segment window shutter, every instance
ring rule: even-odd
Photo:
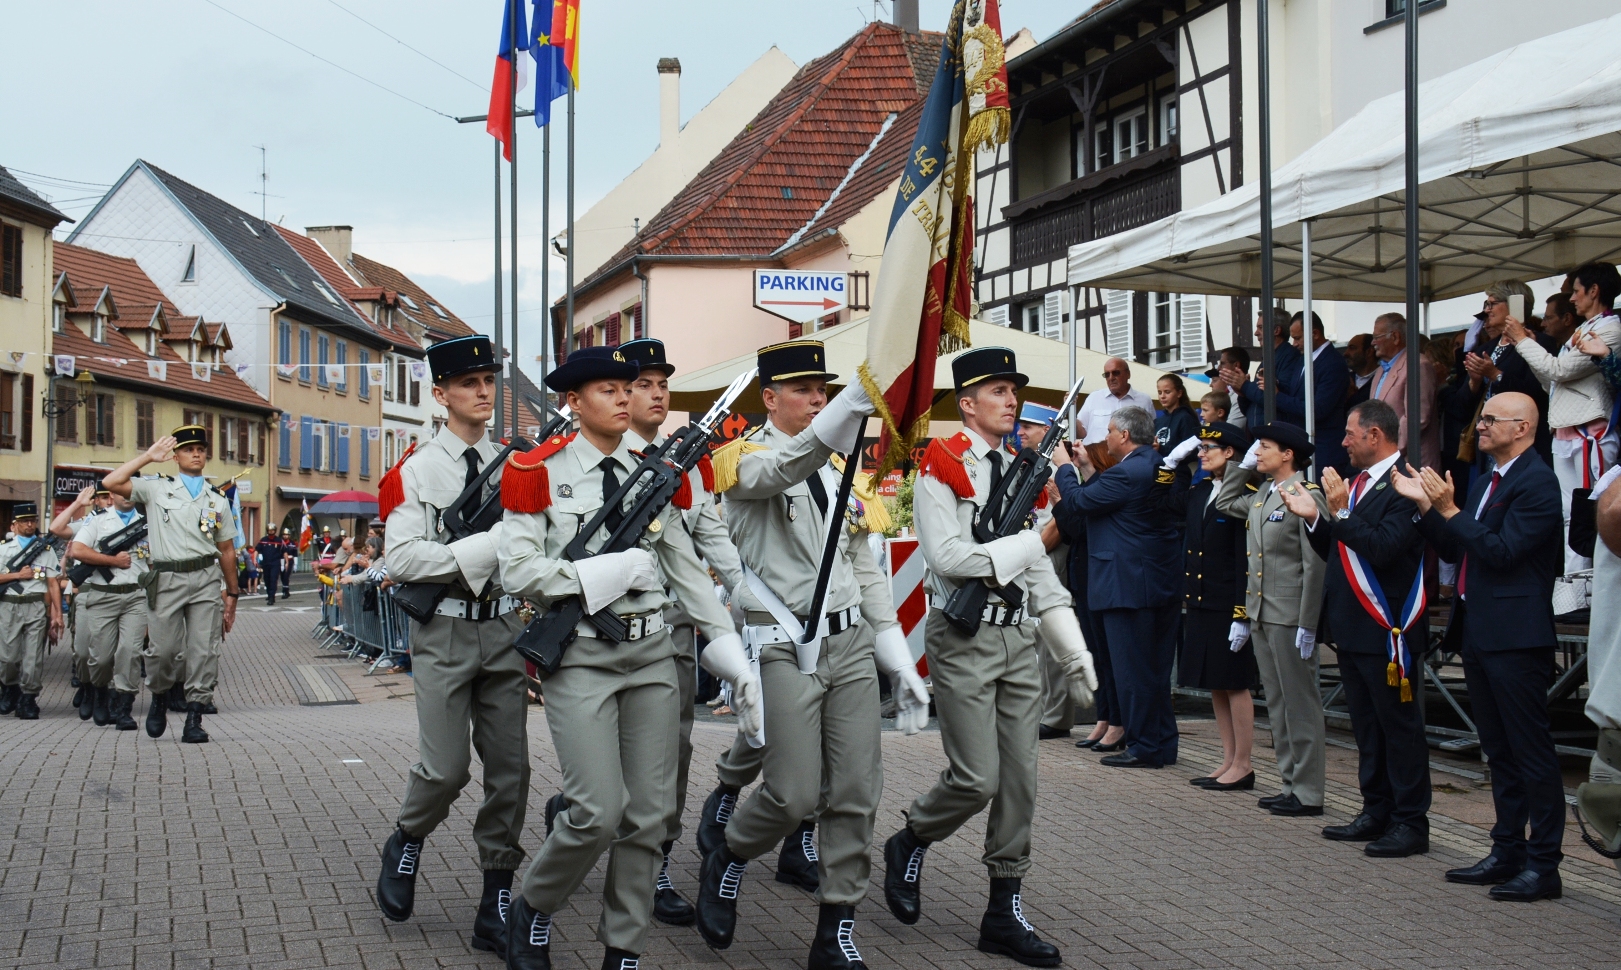
[[[413,379],[409,381],[410,387],[410,392],[409,396],[411,405],[416,406],[420,404],[421,386],[421,381]]]
[[[23,281],[23,244],[22,231],[18,226],[0,225],[0,293],[10,296],[21,296]]]
[[[1131,360],[1131,314],[1132,292],[1123,290],[1104,290],[1106,352],[1111,356]]]
[[[279,443],[278,468],[291,468],[292,438],[292,430],[291,425],[286,419],[286,415],[277,416],[277,421],[279,429]]]
[[[355,429],[358,431],[359,473],[362,478],[370,476],[370,445],[364,429]],[[351,436],[355,436],[354,431]]]
[[[621,316],[616,314],[609,317],[605,323],[605,346],[612,347],[620,344]]]
[[[995,325],[1006,327],[1008,324],[1008,306],[1004,304],[981,312],[981,315],[984,320]]]
[[[1063,340],[1063,290],[1051,290],[1045,296],[1042,316],[1041,335],[1050,339]]]
[[[264,465],[266,458],[267,432],[264,422],[257,422],[257,447],[255,458],[257,464]]]
[[[348,428],[347,424],[329,425],[329,433],[333,439],[336,462],[336,471],[340,474],[347,475],[349,471],[352,437],[347,438],[342,436],[341,431]]]
[[[632,308],[633,330],[633,339],[641,339],[644,335],[643,310],[643,305],[639,303]]]
[[[305,415],[300,417],[300,461],[299,466],[300,470],[307,471],[311,470],[314,460],[314,422],[312,417]]]
[[[24,452],[31,452],[33,441],[33,414],[34,392],[34,378],[32,374],[24,374],[22,378],[22,405],[20,411],[20,433],[21,443],[20,450]]]
[[[1203,371],[1207,360],[1205,311],[1203,295],[1180,295],[1179,310],[1179,337],[1182,369],[1188,371]]]

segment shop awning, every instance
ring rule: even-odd
[[[1491,282],[1559,276],[1587,261],[1613,260],[1621,249],[1621,68],[1614,57],[1578,54],[1621,49],[1621,15],[1521,44],[1419,86],[1420,235],[1423,299],[1440,300],[1480,291]],[[1299,297],[1301,289],[1301,220],[1312,219],[1313,296],[1317,299],[1380,302],[1405,300],[1404,221],[1404,95],[1399,91],[1370,105],[1273,174],[1277,295]],[[1259,183],[1251,183],[1210,202],[1145,226],[1069,249],[1069,284],[1121,289],[1250,296],[1259,293]]]

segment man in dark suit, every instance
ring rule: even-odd
[[[1332,468],[1323,471],[1322,490],[1332,515],[1320,516],[1317,504],[1305,492],[1284,495],[1286,506],[1309,523],[1308,540],[1328,565],[1323,612],[1333,636],[1359,756],[1359,781],[1364,802],[1362,810],[1349,825],[1325,827],[1324,838],[1340,841],[1367,841],[1366,854],[1376,857],[1401,857],[1429,851],[1427,814],[1431,792],[1422,705],[1414,700],[1423,687],[1422,661],[1429,630],[1423,608],[1422,568],[1425,544],[1415,525],[1416,506],[1390,486],[1390,472],[1398,461],[1399,420],[1393,408],[1381,401],[1370,399],[1349,413],[1344,443],[1352,465],[1361,470],[1349,486]]]
[[[1490,476],[1479,476],[1460,509],[1450,474],[1445,480],[1430,469],[1391,476],[1394,489],[1417,504],[1422,516],[1418,528],[1446,562],[1460,562],[1461,571],[1448,637],[1461,633],[1461,654],[1477,732],[1493,773],[1492,793],[1496,815],[1491,854],[1475,865],[1446,872],[1448,881],[1491,886],[1493,899],[1521,901],[1561,897],[1559,867],[1564,826],[1563,782],[1549,723],[1547,694],[1552,678],[1556,640],[1551,596],[1555,578],[1561,571],[1562,512],[1556,475],[1534,452],[1538,414],[1537,402],[1525,394],[1507,391],[1487,400],[1478,423],[1479,451],[1496,462]]]
[[[1262,381],[1275,383],[1284,375],[1301,366],[1300,355],[1288,341],[1289,317],[1288,312],[1280,308],[1273,308],[1269,327],[1265,311],[1257,315],[1255,334],[1258,349],[1268,338],[1274,342],[1273,372],[1261,374]],[[1219,369],[1219,376],[1242,401],[1241,406],[1251,432],[1267,422],[1264,409],[1264,385],[1234,365],[1225,363]]]
[[[1350,371],[1341,353],[1325,338],[1322,320],[1313,312],[1312,319],[1313,376],[1316,465],[1320,468],[1334,468],[1343,475],[1348,470],[1348,458],[1342,442],[1346,418],[1345,401],[1351,381]],[[1297,312],[1290,323],[1290,344],[1298,352],[1287,371],[1280,369],[1277,386],[1276,407],[1278,420],[1305,428],[1304,359],[1305,349],[1303,315]]]
[[[1111,413],[1106,448],[1119,462],[1099,473],[1082,448],[1069,448],[1073,465],[1062,466],[1056,475],[1062,504],[1087,517],[1088,549],[1088,604],[1098,617],[1115,679],[1125,730],[1126,751],[1101,759],[1108,766],[1156,768],[1177,762],[1178,737],[1169,690],[1180,612],[1176,607],[1181,591],[1179,534],[1161,508],[1163,495],[1154,488],[1161,459],[1154,448],[1153,417],[1141,408],[1125,407]]]
[[[1350,373],[1350,380],[1344,405],[1346,411],[1369,398],[1375,374],[1378,370],[1378,359],[1373,349],[1371,334],[1356,334],[1347,341],[1343,356]]]
[[[1053,511],[1060,535],[1068,550],[1068,562],[1063,575],[1074,599],[1075,609],[1084,637],[1093,657],[1099,684],[1094,694],[1096,725],[1089,737],[1075,743],[1077,747],[1109,753],[1124,750],[1123,715],[1106,646],[1097,614],[1092,610],[1088,597],[1089,569],[1089,547],[1086,515],[1068,506],[1060,499]]]

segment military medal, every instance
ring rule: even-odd
[[[573,493],[571,485],[567,484],[560,484],[557,488],[557,493],[560,498],[573,498]]]
[[[647,527],[647,533],[658,534],[662,529],[662,522],[658,519],[654,519]]]

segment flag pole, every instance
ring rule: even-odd
[[[503,367],[498,373],[510,380],[512,401],[510,414],[506,414],[506,399],[497,388],[497,423],[498,437],[516,438],[517,432],[517,385],[519,313],[518,304],[519,271],[518,258],[518,187],[517,100],[518,58],[522,55],[518,48],[518,21],[522,13],[523,0],[512,0],[513,6],[512,28],[514,68],[511,73],[510,96],[513,115],[509,199],[510,211],[509,229],[510,235],[510,342],[508,348],[513,373],[507,378],[507,358],[499,359]]]
[[[494,270],[493,274],[494,292],[494,342],[495,352],[499,356],[502,343],[500,334],[503,326],[503,307],[502,276],[504,268],[502,250],[502,228],[501,163],[502,148],[500,140],[493,140],[494,154]],[[499,428],[499,411],[502,388],[501,372],[497,371],[496,376],[497,427]]]
[[[542,221],[543,271],[541,281],[541,301],[545,314],[542,328],[540,361],[541,393],[545,395],[545,380],[548,374],[553,345],[552,311],[549,296],[549,268],[551,255],[549,237],[550,173],[550,120],[542,129],[543,144],[542,149]]]
[[[575,293],[574,259],[576,246],[573,237],[574,228],[575,154],[575,85],[571,70],[567,102],[568,127],[566,150],[566,163],[567,167],[566,192],[567,245],[566,252],[566,350],[572,353],[575,343],[574,327]]]

